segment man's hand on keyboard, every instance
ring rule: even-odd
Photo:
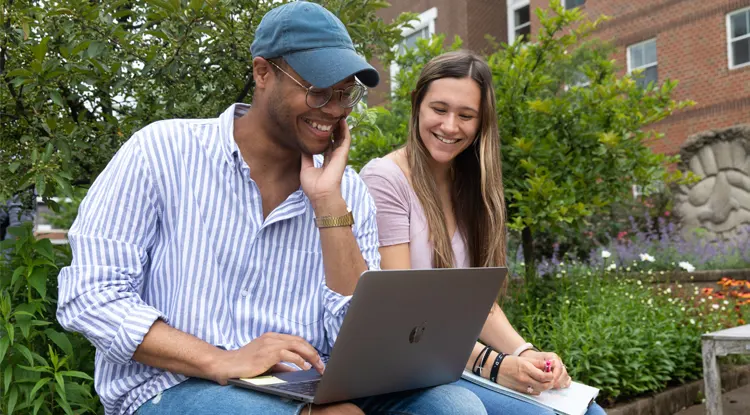
[[[279,362],[290,362],[304,369],[314,368],[322,374],[324,370],[324,365],[316,349],[301,337],[276,333],[266,333],[239,349],[230,351],[223,351],[213,359],[213,378],[218,384],[226,385],[229,378],[252,377],[260,375],[270,370],[277,371],[289,371],[294,369]]]

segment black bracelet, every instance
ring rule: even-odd
[[[478,376],[481,376],[481,370],[485,363],[491,351],[492,350],[490,346],[485,346],[482,350],[478,355],[474,363],[473,369],[473,373]],[[481,366],[477,366],[477,362],[478,363],[480,358],[484,353],[484,357],[482,361]]]
[[[499,372],[499,368],[502,362],[507,355],[507,354],[500,352],[499,353],[494,362],[490,375],[490,381],[494,383],[496,382],[498,373]]]
[[[491,347],[487,346],[487,351],[484,355],[478,370],[478,376],[481,376],[482,371],[489,357],[494,350]]]

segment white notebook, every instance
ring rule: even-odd
[[[565,415],[584,415],[590,405],[599,393],[599,389],[577,382],[572,382],[569,388],[561,389],[554,389],[543,392],[537,396],[520,393],[506,387],[499,385],[465,370],[462,375],[463,379],[499,393],[533,404],[549,409],[558,414]]]

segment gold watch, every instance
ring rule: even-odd
[[[315,223],[318,228],[338,227],[347,226],[352,226],[354,223],[353,213],[350,210],[347,214],[340,216],[327,216],[319,217],[315,218]]]

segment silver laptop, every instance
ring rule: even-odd
[[[507,273],[507,268],[467,268],[459,269],[398,270],[370,271],[363,273],[358,283],[323,376],[313,369],[279,373],[248,379],[231,379],[229,383],[241,387],[278,395],[296,400],[318,404],[323,404],[450,383],[459,379],[492,306],[496,300]]]

